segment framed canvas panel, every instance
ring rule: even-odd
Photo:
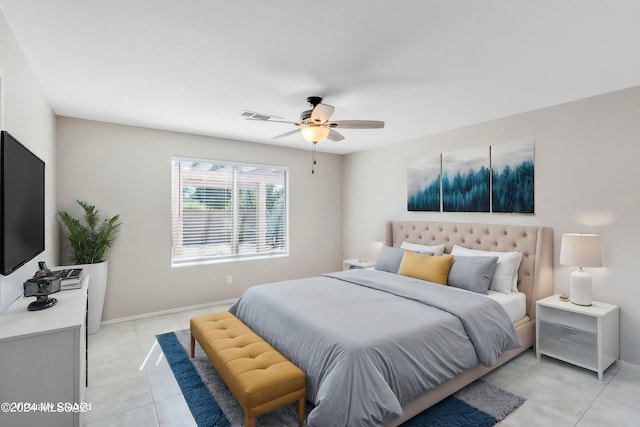
[[[491,146],[492,186],[492,211],[498,213],[517,213],[534,214],[534,140],[514,143],[498,144]]]
[[[478,148],[442,153],[442,204],[444,212],[490,212],[490,154],[489,147]]]
[[[412,159],[408,162],[407,191],[407,211],[428,211],[439,212],[441,209],[440,188],[441,166],[441,154],[436,154],[423,156]]]

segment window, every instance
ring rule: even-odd
[[[262,257],[288,255],[288,169],[281,167],[179,158],[172,158],[172,266],[188,264]]]

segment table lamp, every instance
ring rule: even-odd
[[[592,303],[592,282],[591,275],[583,270],[583,267],[602,267],[602,260],[600,240],[600,235],[596,234],[587,234],[567,233],[562,235],[560,258],[559,262],[563,265],[575,266],[580,267],[570,275],[570,301],[575,304],[589,307]]]

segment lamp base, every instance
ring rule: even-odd
[[[592,305],[592,284],[591,275],[580,268],[572,273],[570,275],[570,301],[574,304],[584,306],[588,306]]]

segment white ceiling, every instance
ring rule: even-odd
[[[246,121],[238,114],[245,109],[297,120],[310,95],[324,96],[324,102],[337,107],[332,119],[385,120],[384,130],[344,130],[345,141],[318,143],[320,152],[347,153],[397,142],[615,90],[640,85],[640,0],[377,0],[271,1],[259,0],[0,0],[0,6],[33,68],[55,112],[59,115],[310,149],[310,144],[297,135],[272,142],[269,138],[292,129],[291,125]]]

